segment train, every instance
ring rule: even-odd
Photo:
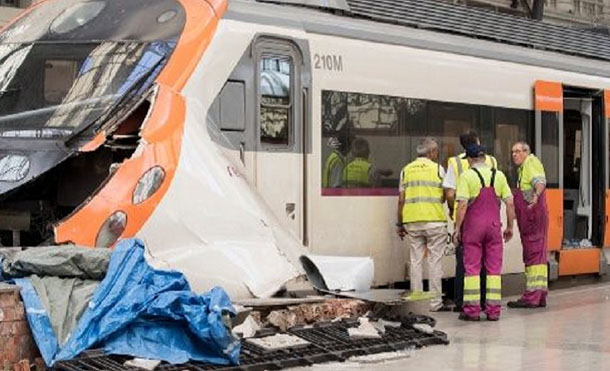
[[[435,0],[105,0],[39,0],[0,32],[0,241],[4,247],[70,243],[90,247],[111,248],[119,239],[135,237],[145,241],[148,261],[156,267],[182,270],[196,292],[222,285],[233,298],[269,297],[304,275],[299,259],[304,254],[371,257],[375,263],[374,286],[390,285],[408,278],[408,248],[394,232],[400,170],[416,156],[417,141],[433,136],[440,145],[440,164],[460,153],[459,134],[474,128],[513,187],[517,179],[510,152],[513,142],[526,141],[546,165],[550,221],[548,249],[551,279],[582,274],[605,274],[608,268],[607,249],[610,245],[608,181],[610,97],[610,38],[592,31],[563,27]],[[360,158],[375,176],[351,182],[347,164],[339,174],[329,174],[328,162],[337,159],[349,164]],[[504,275],[523,273],[521,242],[516,237],[504,249]],[[443,261],[445,278],[454,276],[454,258],[449,252]]]

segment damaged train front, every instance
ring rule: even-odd
[[[56,227],[74,214],[108,183],[122,163],[135,155],[142,146],[142,127],[154,105],[153,101],[159,93],[155,81],[173,52],[185,24],[185,12],[179,1],[173,0],[89,1],[75,0],[48,0],[39,3],[26,11],[0,34],[0,243],[4,246],[30,246],[56,242]],[[84,236],[77,244],[87,240],[89,245],[110,246],[121,236],[126,226],[126,213],[118,211],[108,217],[92,236]],[[155,168],[148,172],[143,186],[136,187],[132,202],[141,202],[155,192],[165,175],[164,170]]]

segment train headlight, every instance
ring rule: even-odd
[[[153,195],[159,188],[163,182],[165,177],[165,172],[160,166],[155,166],[147,171],[139,180],[135,188],[133,193],[132,200],[133,204],[138,204],[143,202]]]
[[[96,247],[109,247],[117,241],[124,231],[126,227],[127,220],[127,216],[125,212],[121,211],[116,211],[109,217],[108,217],[98,233],[96,240]]]

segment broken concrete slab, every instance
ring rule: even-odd
[[[311,343],[297,336],[283,333],[265,337],[259,338],[251,338],[246,340],[246,341],[259,347],[267,351],[273,351],[290,348],[296,348],[305,347],[311,344]]]
[[[348,329],[348,333],[351,339],[381,338],[380,334],[376,327],[370,322],[368,318],[362,317],[358,319],[360,324],[358,327]],[[385,333],[385,328],[383,332]]]

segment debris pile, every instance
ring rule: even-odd
[[[138,240],[124,240],[112,251],[105,249],[84,249],[70,246],[29,249],[2,257],[1,271],[4,279],[10,279],[20,286],[29,325],[39,350],[47,366],[53,366],[57,361],[71,359],[93,346],[102,347],[106,354],[128,354],[135,357],[160,359],[173,363],[182,363],[193,360],[225,365],[237,364],[240,350],[240,342],[232,336],[225,323],[235,313],[227,294],[218,287],[203,295],[194,294],[182,273],[174,271],[155,270],[145,262],[144,245]]]
[[[359,326],[363,318],[352,318],[320,323],[312,326],[299,326],[289,329],[287,333],[267,335],[252,339],[243,339],[239,366],[221,366],[195,362],[178,365],[161,364],[155,370],[163,371],[200,370],[274,370],[293,367],[308,366],[318,363],[333,362],[342,362],[358,357],[375,354],[401,351],[435,345],[445,345],[449,343],[446,334],[436,330],[429,334],[418,330],[408,323],[422,321],[427,324],[434,322],[421,316],[408,319],[403,323],[396,323],[367,318],[369,322],[384,323],[384,332],[375,338],[363,338],[355,339],[349,335],[349,330]],[[98,352],[88,352],[77,359],[58,363],[58,369],[73,371],[83,371],[104,369],[121,370],[136,370],[126,365],[130,358],[119,356],[108,356]]]

